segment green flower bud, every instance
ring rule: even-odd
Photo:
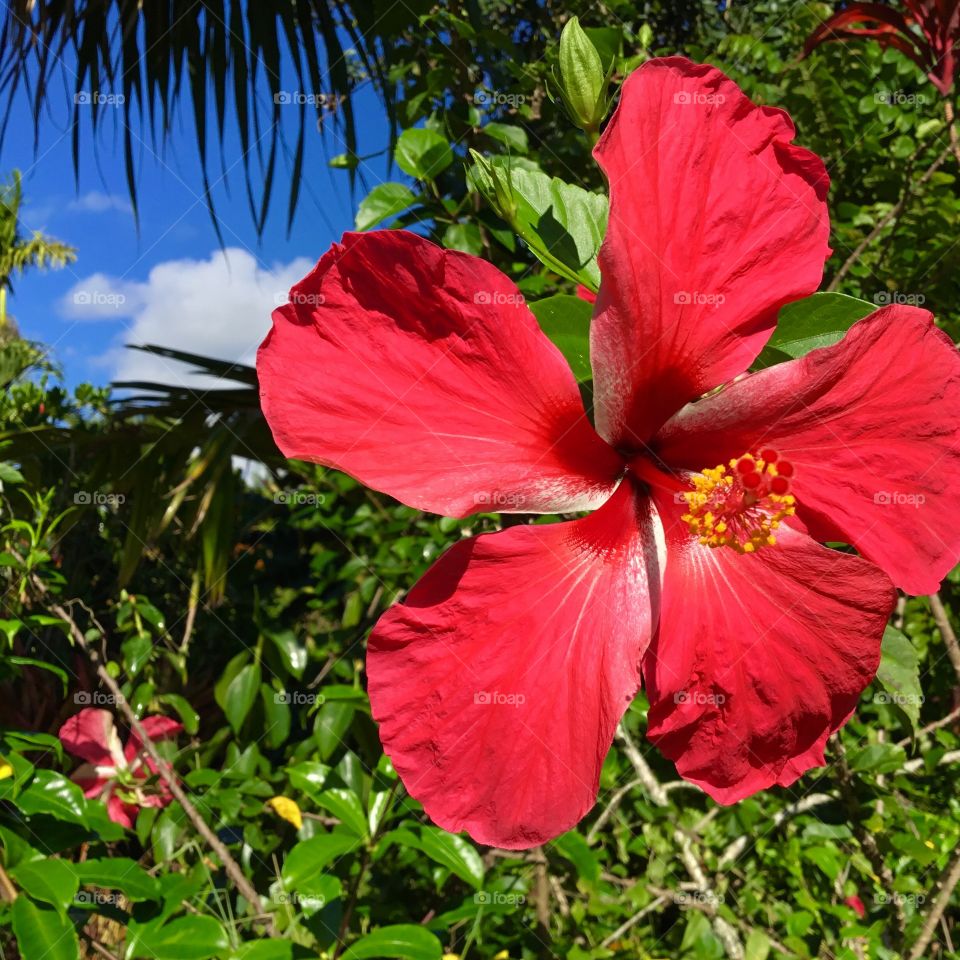
[[[606,94],[607,78],[598,51],[580,25],[577,17],[573,15],[564,27],[560,38],[559,61],[562,97],[574,120],[585,130],[596,131],[606,111]]]

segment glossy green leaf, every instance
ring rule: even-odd
[[[399,924],[378,929],[363,937],[352,945],[341,955],[343,960],[362,960],[362,958],[404,958],[404,960],[440,960],[442,952],[440,941],[431,933],[423,927],[410,924]]]
[[[54,910],[36,905],[26,896],[18,896],[12,907],[12,926],[21,960],[76,960],[81,954],[75,926],[65,917]]]
[[[568,362],[578,382],[585,382],[592,379],[589,338],[593,306],[578,296],[562,294],[529,303],[529,307],[536,317],[543,331],[558,348]]]
[[[360,841],[356,836],[340,833],[331,833],[317,836],[300,842],[293,847],[287,855],[280,875],[287,891],[309,889],[310,884],[328,865],[356,848]]]
[[[72,865],[73,871],[81,884],[118,890],[132,901],[155,900],[161,895],[158,881],[132,859],[123,857],[110,858],[90,859]]]
[[[355,226],[358,231],[367,231],[406,210],[416,202],[416,196],[407,186],[392,181],[375,186],[359,205],[355,220]]]
[[[485,874],[482,860],[476,848],[466,839],[435,827],[426,826],[421,828],[419,836],[420,849],[433,860],[439,863],[478,890],[482,888]]]
[[[497,156],[485,158],[473,151],[474,166],[470,173],[475,184],[497,211],[527,243],[531,251],[547,266],[562,275],[595,291],[599,288],[600,275],[596,259],[606,228],[609,203],[605,195],[590,192],[507,157]]]
[[[73,901],[78,889],[79,882],[69,863],[51,857],[43,859],[24,862],[10,872],[13,878],[22,889],[34,899],[47,903],[62,911]]]
[[[863,300],[837,293],[816,293],[809,297],[790,303],[780,311],[777,326],[755,366],[759,368],[781,362],[785,358],[797,358],[805,355],[812,350],[839,342],[854,323],[876,310],[877,306]]]
[[[888,625],[884,632],[881,649],[881,659],[877,679],[885,689],[874,694],[875,702],[897,704],[908,717],[912,726],[916,727],[919,717],[920,708],[924,700],[920,680],[918,655],[915,647],[905,635],[893,626]]]
[[[258,663],[249,663],[243,667],[230,683],[226,689],[223,709],[234,732],[239,732],[255,701],[259,690],[261,678],[261,671]]]
[[[223,955],[229,948],[229,937],[220,922],[209,916],[187,916],[176,918],[162,925],[151,923],[140,925],[131,924],[129,930],[132,936],[127,949],[127,960],[138,958],[145,960],[205,960]]]
[[[442,135],[433,130],[422,128],[415,128],[404,131],[398,139],[395,155],[397,164],[404,172],[419,180],[433,180],[453,162],[454,156],[450,145]]]
[[[315,797],[317,803],[340,820],[344,826],[361,837],[366,837],[368,829],[367,817],[360,800],[352,790],[335,788],[320,792]]]

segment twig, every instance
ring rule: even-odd
[[[934,619],[939,630],[950,659],[959,680],[960,678],[960,645],[950,622],[948,614],[938,593],[929,596],[929,603]]]
[[[634,788],[641,785],[642,781],[638,778],[629,782],[614,793],[610,800],[588,832],[586,838],[587,844],[592,844],[599,833],[616,811],[625,796]]]
[[[665,895],[660,895],[649,904],[632,916],[600,943],[600,948],[604,949],[608,947],[622,936],[645,917],[656,910],[661,906],[669,902],[669,896]]]
[[[838,735],[834,735],[832,742],[836,757],[835,765],[841,795],[848,810],[849,818],[858,841],[878,878],[882,881],[889,902],[893,902],[895,922],[894,944],[897,949],[902,948],[906,929],[906,918],[901,899],[895,895],[894,877],[881,852],[872,833],[864,828],[861,817],[861,805],[855,791],[855,778],[847,760],[846,753]]]
[[[896,743],[897,746],[904,746],[908,745],[914,740],[948,725],[956,720],[960,720],[960,705],[943,717],[926,725],[916,732],[915,737],[906,737]]]
[[[771,829],[775,829],[792,817],[808,811],[818,806],[834,801],[834,797],[828,794],[812,794],[783,808],[773,816]],[[745,834],[730,843],[718,860],[717,865],[718,870],[726,868],[738,859],[753,838],[749,834]]]
[[[716,904],[720,901],[708,879],[694,851],[692,838],[678,828],[674,832],[674,841],[680,846],[681,858],[689,874],[712,909],[710,914],[714,932],[723,945],[729,960],[743,960],[744,951],[737,932],[716,910]],[[636,771],[638,779],[643,783],[653,803],[661,808],[669,805],[668,795],[636,746],[622,722],[618,726],[617,735],[624,745],[625,753]]]
[[[960,851],[958,851],[944,873],[940,884],[938,893],[925,920],[921,933],[908,954],[908,960],[919,960],[923,957],[928,946],[933,937],[935,928],[943,916],[951,898],[954,889],[960,881]]]
[[[18,892],[2,865],[0,865],[0,899],[6,902],[12,902],[18,897]]]
[[[206,823],[187,796],[169,765],[159,752],[123,695],[118,684],[105,668],[99,653],[89,645],[82,631],[68,611],[57,602],[50,602],[49,607],[55,615],[66,623],[75,642],[95,667],[98,676],[113,696],[117,705],[140,740],[146,754],[156,766],[158,773],[199,834],[219,858],[224,868],[252,909],[258,914],[264,911],[258,894],[226,847]],[[32,581],[39,592],[49,598],[49,591],[39,578],[33,576]]]
[[[842,265],[826,288],[828,292],[836,291],[846,276],[864,252],[892,221],[902,215],[909,201],[928,181],[953,152],[953,145],[946,147],[915,183],[907,187],[900,199],[877,223],[868,235],[861,241]]]
[[[621,722],[618,726],[616,735],[623,743],[626,756],[633,766],[639,779],[655,805],[661,807],[667,806],[669,801],[665,791],[627,731],[625,725]]]
[[[550,927],[550,891],[547,859],[542,847],[536,847],[531,852],[531,859],[535,865],[535,910],[538,923],[544,932],[549,935]]]

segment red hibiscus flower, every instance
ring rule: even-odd
[[[827,177],[819,158],[791,143],[795,129],[783,111],[753,105],[733,82],[712,67],[673,58],[651,61],[631,75],[595,153],[610,182],[611,205],[591,334],[596,430],[586,417],[572,372],[539,327],[515,285],[490,264],[401,231],[346,235],[292,291],[257,356],[263,409],[284,454],[336,467],[416,508],[461,517],[478,510],[594,513],[565,522],[519,526],[455,543],[373,629],[368,646],[368,688],[384,746],[410,793],[439,825],[509,849],[536,845],[572,827],[595,802],[600,771],[618,722],[643,681],[650,703],[648,734],[685,777],[725,804],[796,777],[823,761],[826,738],[846,721],[879,665],[880,639],[899,586],[914,593],[933,592],[960,552],[960,357],[926,311],[897,305],[880,310],[855,325],[843,341],[794,361],[741,377],[769,338],[782,305],[816,290],[828,252]],[[825,540],[849,542],[860,555],[822,547]]]
[[[803,55],[807,55],[815,48],[827,40],[871,39],[883,46],[896,48],[915,62],[945,97],[952,90],[960,64],[957,58],[957,48],[960,43],[960,0],[902,0],[901,9],[874,2],[852,2],[821,24],[806,41]]]
[[[157,772],[155,764],[144,754],[139,736],[133,730],[122,748],[112,715],[108,711],[94,708],[85,708],[65,722],[59,732],[59,738],[67,751],[85,761],[71,777],[84,791],[86,797],[105,797],[110,819],[131,829],[141,807],[165,807],[173,798],[162,780],[151,780]],[[170,738],[182,731],[182,724],[164,716],[149,716],[140,721],[150,739],[156,741]]]

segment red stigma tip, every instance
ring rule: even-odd
[[[777,475],[770,480],[770,488],[773,493],[780,495],[786,494],[789,489],[789,482],[786,477]]]
[[[752,457],[743,457],[737,462],[736,467],[737,472],[741,474],[748,474],[756,472],[756,464]]]
[[[778,458],[778,455],[776,451],[770,448],[765,448],[760,451],[760,458],[764,460],[768,464],[777,462]]]
[[[749,489],[755,489],[760,485],[762,478],[760,474],[756,472],[752,472],[743,476],[742,479],[743,486]]]
[[[791,462],[784,460],[777,463],[777,472],[780,476],[787,477],[793,476],[794,472],[794,468]]]

